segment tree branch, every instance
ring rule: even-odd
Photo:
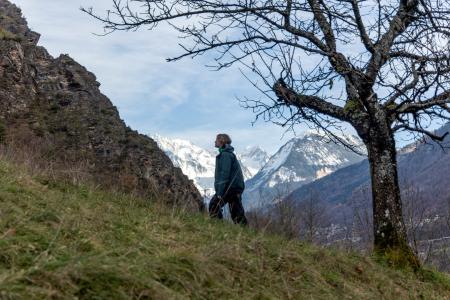
[[[395,39],[404,32],[414,19],[414,15],[418,7],[418,0],[401,0],[399,6],[397,13],[391,21],[388,30],[374,46],[374,52],[368,64],[366,75],[367,75],[367,84],[372,87],[381,68],[389,58],[389,52]]]
[[[442,142],[446,137],[449,133],[450,132],[446,132],[442,135],[438,135],[430,131],[423,129],[424,128],[412,127],[410,126],[405,124],[401,124],[401,125],[396,126],[392,129],[394,132],[399,130],[402,129],[415,132],[421,133],[426,135],[430,137],[432,140]]]
[[[435,106],[438,106],[443,109],[450,113],[450,106],[449,108],[450,100],[450,91],[447,91],[433,97],[424,101],[417,102],[413,103],[405,103],[398,106],[395,110],[396,113],[414,113],[431,108]]]
[[[273,89],[280,102],[282,102],[288,105],[293,105],[299,108],[308,108],[318,112],[319,113],[331,116],[342,121],[351,122],[354,120],[346,113],[342,107],[338,106],[326,101],[318,96],[302,95],[298,94],[292,89],[287,86],[281,77],[274,85]]]
[[[365,26],[361,17],[361,15],[357,1],[358,0],[351,0],[351,2],[356,22],[357,27],[360,33],[361,39],[365,47],[369,52],[373,53],[374,51],[374,46],[367,33]]]

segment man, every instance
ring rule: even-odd
[[[215,147],[219,149],[219,153],[216,157],[215,176],[214,186],[216,193],[211,200],[209,206],[210,217],[222,219],[222,207],[227,203],[228,203],[232,219],[235,224],[247,225],[247,219],[246,219],[241,196],[245,188],[243,174],[239,163],[234,153],[233,154],[234,149],[231,145],[231,138],[226,134],[218,134],[215,141]]]

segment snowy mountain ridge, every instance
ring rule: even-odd
[[[288,193],[294,189],[327,175],[343,167],[360,161],[365,158],[350,151],[342,145],[333,143],[324,133],[313,131],[308,131],[290,140],[284,145],[271,157],[264,150],[257,146],[247,147],[242,151],[236,151],[246,180],[246,189],[244,193],[244,205],[251,207],[259,205],[262,197],[270,198],[271,202],[276,198],[275,194]],[[183,172],[191,179],[204,196],[211,196],[214,192],[214,181],[215,159],[218,153],[216,149],[204,149],[187,140],[179,139],[172,139],[155,134],[151,136],[177,167],[181,168]],[[339,135],[339,137],[356,148],[358,152],[365,153],[365,147],[357,137],[349,135]]]
[[[351,151],[342,145],[332,142],[324,133],[313,131],[308,131],[290,140],[284,145],[272,156],[264,167],[252,178],[246,182],[246,190],[244,196],[247,207],[257,206],[264,202],[270,201],[303,185],[325,176],[345,166],[361,161],[366,157],[357,154]],[[339,138],[343,139],[361,153],[366,153],[364,145],[357,137],[349,135],[339,135]]]
[[[203,195],[209,196],[214,193],[214,182],[215,160],[218,153],[217,150],[211,150],[202,148],[187,140],[179,139],[173,139],[161,136],[158,133],[150,136],[173,162],[175,166],[180,167],[184,174],[194,181],[194,183]],[[242,153],[236,153],[238,159],[241,165],[245,181],[252,178],[268,160],[269,156],[266,151],[257,146],[246,147]]]
[[[242,153],[238,153],[237,156],[239,160],[248,170],[251,176],[248,179],[254,176],[268,161],[270,157],[267,152],[258,146],[247,146]]]
[[[151,137],[158,145],[169,157],[176,166],[181,168],[184,174],[188,176],[191,180],[197,177],[214,177],[215,159],[215,153],[200,147],[187,140],[177,139],[172,139],[156,134],[151,136]]]

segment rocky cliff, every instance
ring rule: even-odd
[[[88,173],[99,183],[106,186],[117,186],[135,191],[147,196],[151,196],[194,209],[202,206],[201,196],[193,184],[179,169],[174,167],[169,158],[161,151],[153,140],[132,130],[122,121],[116,108],[107,97],[102,94],[95,76],[67,55],[62,55],[57,58],[51,57],[44,47],[37,46],[40,35],[30,30],[19,8],[5,0],[0,0],[0,140],[9,147],[24,147],[32,145],[31,150],[49,163],[62,166],[82,166],[82,171]]]

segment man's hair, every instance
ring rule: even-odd
[[[227,134],[219,134],[218,133],[217,138],[225,144],[231,144],[232,142],[232,141],[229,135]]]

